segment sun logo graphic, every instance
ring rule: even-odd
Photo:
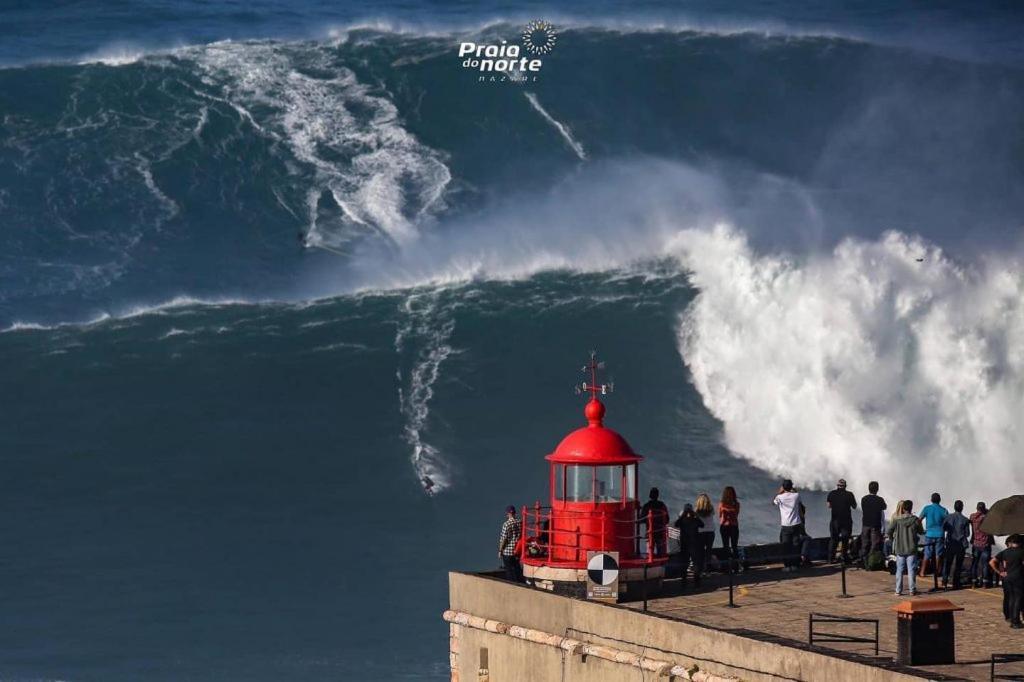
[[[557,32],[555,28],[551,23],[541,20],[535,20],[528,23],[524,28],[521,37],[525,49],[532,54],[539,55],[545,55],[551,52],[557,41]]]

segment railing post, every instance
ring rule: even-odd
[[[575,534],[576,534],[575,559],[578,562],[580,559],[580,540],[581,534],[580,527],[576,525]]]
[[[648,608],[648,593],[647,589],[648,577],[648,566],[646,563],[643,568],[643,612],[647,612]]]
[[[654,548],[653,543],[653,511],[649,510],[647,520],[647,534],[648,546],[647,550],[648,558],[648,562],[653,561],[653,552]]]
[[[837,598],[849,598],[852,596],[847,593],[846,574],[846,564],[845,560],[841,560],[841,584],[842,590],[841,594],[837,595]]]
[[[606,551],[606,541],[605,543],[606,535],[606,518],[602,513],[601,520],[601,542],[600,546],[602,551]]]
[[[522,566],[527,554],[527,542],[529,526],[528,519],[528,507],[523,505],[522,510],[521,537],[522,543],[522,547],[519,558],[520,564]]]
[[[728,572],[729,578],[729,601],[728,606],[731,608],[736,608],[734,601],[734,573],[733,560],[730,554],[728,558],[729,564]]]

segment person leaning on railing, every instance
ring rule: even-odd
[[[651,487],[649,494],[649,500],[644,504],[639,513],[638,522],[644,525],[645,530],[650,517],[650,531],[653,542],[653,556],[665,556],[667,552],[667,529],[669,518],[668,508],[659,498],[661,493],[657,487]]]
[[[508,579],[515,582],[522,582],[522,570],[517,553],[517,549],[522,532],[520,520],[516,516],[516,507],[510,504],[506,509],[506,517],[501,529],[498,544],[498,554]]]

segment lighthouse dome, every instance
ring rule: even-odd
[[[624,464],[638,462],[643,458],[634,452],[628,442],[617,432],[604,426],[602,421],[605,411],[603,404],[594,398],[586,405],[585,414],[588,420],[588,426],[576,430],[566,436],[559,444],[553,453],[547,456],[548,461],[569,464]]]

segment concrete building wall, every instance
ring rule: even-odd
[[[567,598],[484,576],[459,573],[449,573],[451,611],[558,636],[552,639],[568,638],[671,663],[700,673],[696,680],[708,675],[759,682],[794,680],[830,682],[849,680],[920,681],[921,677],[913,673],[869,666],[857,661],[825,655],[815,651],[737,635],[628,608]],[[458,682],[509,682],[521,680],[563,682],[579,681],[653,680],[657,674],[635,667],[622,655],[620,663],[572,653],[555,645],[526,641],[504,633],[463,625],[451,624],[452,680]],[[486,648],[486,673],[481,676],[481,651]],[[794,633],[792,638],[799,639],[802,633]]]

